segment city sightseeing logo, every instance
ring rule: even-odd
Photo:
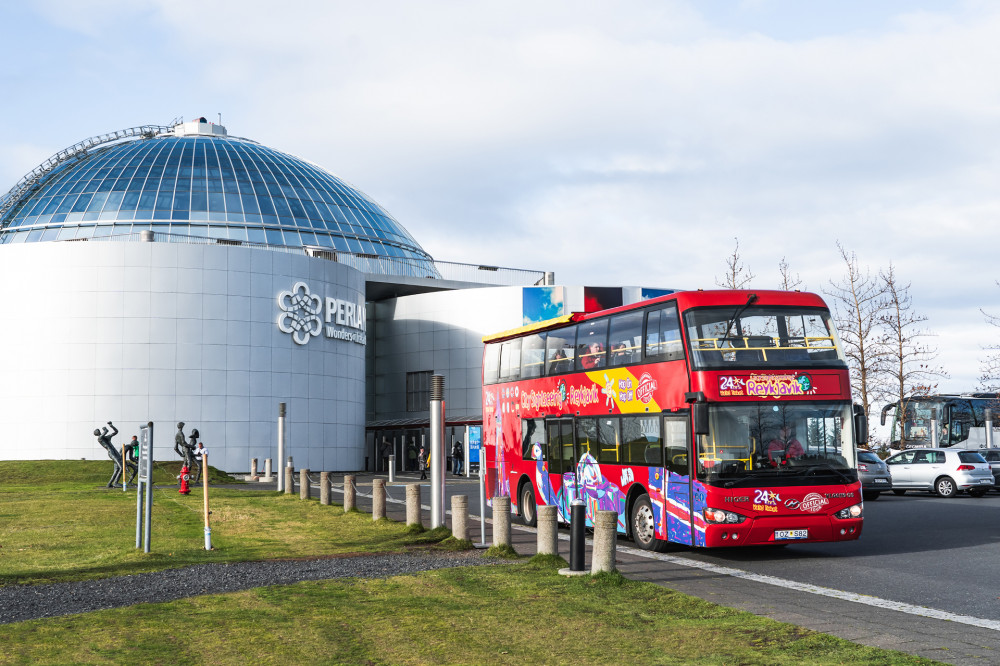
[[[283,291],[278,294],[277,300],[280,312],[277,318],[277,326],[281,332],[291,334],[295,344],[306,345],[312,337],[317,337],[324,333],[325,322],[325,337],[354,342],[362,345],[366,345],[366,326],[365,307],[363,301],[358,303],[330,297],[325,298],[325,319],[324,315],[324,299],[311,293],[307,283],[297,282],[290,291]],[[355,330],[347,330],[337,327],[347,327]]]

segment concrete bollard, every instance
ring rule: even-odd
[[[611,510],[597,510],[594,521],[591,576],[601,572],[611,572],[616,570],[616,555],[618,512]]]
[[[511,545],[511,527],[510,504],[510,497],[503,497],[495,496],[492,501],[493,519],[493,546]]]
[[[330,485],[329,472],[323,471],[320,476],[320,505],[330,505],[331,501],[330,496]]]
[[[294,468],[290,466],[285,468],[284,473],[284,494],[292,494],[294,489]]]
[[[308,475],[310,471],[306,468],[300,468],[300,500],[308,500],[311,496],[311,486]]]
[[[455,539],[464,541],[468,539],[468,530],[467,526],[468,516],[468,496],[464,495],[453,495],[451,499],[452,523],[452,534]]]
[[[344,511],[347,512],[356,509],[356,498],[355,475],[344,475],[344,499],[343,503]]]
[[[385,480],[376,477],[373,481],[373,503],[372,514],[373,520],[378,520],[386,517],[386,503]]]
[[[250,473],[249,475],[252,481],[257,475],[258,458],[251,458],[250,467]]]
[[[406,525],[422,525],[421,512],[421,491],[420,484],[414,483],[406,484]]]
[[[558,507],[554,505],[541,505],[537,507],[537,554],[543,554],[558,555],[558,532],[557,527],[558,517]]]
[[[269,481],[273,480],[272,471],[272,458],[266,458],[264,464],[264,478]]]

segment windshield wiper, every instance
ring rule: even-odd
[[[751,293],[748,298],[746,303],[738,307],[727,323],[725,334],[719,342],[720,349],[724,343],[728,340],[730,331],[733,325],[748,307],[758,299],[757,293]]]

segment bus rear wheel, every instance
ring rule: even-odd
[[[655,526],[654,515],[648,495],[643,495],[636,499],[633,505],[630,518],[630,523],[633,541],[641,549],[659,552],[663,552],[667,547],[668,543],[655,537]]]
[[[520,506],[522,519],[525,525],[533,528],[537,522],[537,507],[531,482],[523,484],[520,494]]]

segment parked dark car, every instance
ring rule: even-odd
[[[862,495],[864,500],[869,501],[878,499],[881,492],[886,492],[892,490],[892,478],[887,465],[873,452],[866,450],[858,450],[858,457],[857,470],[862,486]]]
[[[994,489],[1000,490],[1000,467],[1000,448],[993,448],[989,449],[979,449],[978,451],[985,459],[989,463],[994,479]]]

